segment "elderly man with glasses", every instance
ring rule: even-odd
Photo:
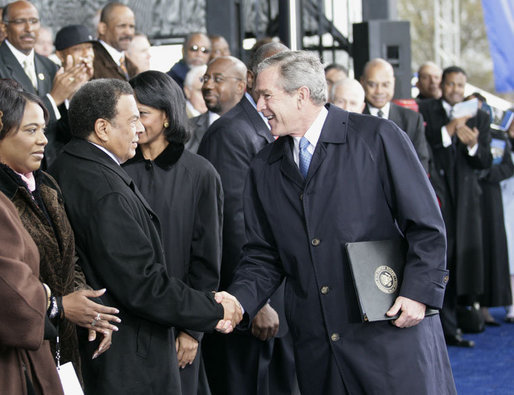
[[[182,49],[183,58],[176,63],[167,73],[169,75],[176,81],[179,86],[183,89],[184,81],[186,75],[191,67],[207,64],[211,51],[211,42],[207,35],[195,31],[187,36]]]

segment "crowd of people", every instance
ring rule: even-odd
[[[79,384],[86,394],[149,394],[234,395],[382,393],[456,394],[446,346],[474,347],[462,332],[483,330],[483,325],[501,325],[489,314],[488,307],[506,306],[505,323],[514,323],[514,214],[513,115],[502,129],[492,128],[484,97],[473,95],[480,104],[472,114],[459,114],[457,105],[465,100],[466,71],[456,65],[442,69],[430,61],[418,68],[418,98],[394,101],[395,79],[393,66],[384,59],[371,59],[364,67],[360,81],[350,78],[347,68],[334,63],[324,67],[316,54],[291,50],[275,40],[262,40],[253,47],[247,64],[232,55],[225,37],[195,32],[185,37],[181,59],[166,73],[150,70],[149,39],[136,31],[136,15],[126,4],[109,3],[101,10],[95,35],[82,25],[66,25],[54,35],[42,26],[37,8],[26,0],[17,0],[3,7],[0,52],[0,293],[4,298],[0,328],[0,393],[59,394],[64,392],[61,366],[71,363]],[[348,242],[402,240],[407,247],[399,294],[381,321],[363,322],[345,247]],[[440,314],[425,314],[430,307]]]

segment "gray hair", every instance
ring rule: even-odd
[[[307,51],[285,51],[277,54],[262,61],[257,68],[258,74],[269,67],[276,66],[280,74],[282,86],[282,89],[288,93],[291,93],[303,86],[309,88],[311,101],[317,105],[324,105],[327,101],[327,85],[323,66],[317,56]]]
[[[201,79],[204,75],[205,74],[207,69],[207,65],[198,65],[200,66],[195,66],[190,69],[186,75],[185,79],[184,80],[184,87],[186,87],[191,88],[195,80]]]
[[[348,78],[334,83],[331,90],[329,99],[330,103],[333,103],[335,98],[336,92],[339,87],[342,87],[343,91],[351,91],[356,99],[360,102],[364,103],[365,97],[365,92],[361,84],[356,80],[352,78]]]

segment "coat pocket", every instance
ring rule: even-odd
[[[147,358],[151,345],[152,335],[152,325],[144,321],[140,321],[137,333],[137,338],[136,351],[138,356],[143,358]]]

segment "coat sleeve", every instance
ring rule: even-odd
[[[201,177],[198,187],[199,192],[198,197],[197,208],[194,219],[193,236],[191,248],[191,256],[189,264],[188,281],[192,288],[199,290],[210,291],[214,291],[218,289],[220,276],[222,235],[223,207],[223,192],[219,176],[214,169],[209,165],[210,170]],[[203,333],[187,330],[187,333],[197,340],[201,340]]]
[[[43,341],[46,307],[47,302],[46,293],[38,277],[25,261],[30,255],[39,266],[39,256],[36,246],[24,228],[15,211],[14,205],[11,209],[15,212],[9,212],[5,205],[11,203],[7,201],[0,206],[0,222],[2,226],[0,233],[2,248],[0,248],[0,300],[0,316],[2,320],[0,326],[0,346],[14,347],[35,350],[39,348]],[[31,248],[34,252],[32,256],[27,253]]]
[[[213,124],[214,130],[209,130],[200,145],[198,153],[212,163],[218,172],[222,182],[224,197],[223,242],[223,263],[221,269],[221,277],[220,288],[224,289],[231,283],[234,271],[241,257],[242,248],[246,241],[246,237],[244,232],[243,195],[244,186],[251,160],[256,153],[253,148],[243,136],[236,123],[230,125],[222,118]]]
[[[269,224],[259,198],[256,185],[255,171],[252,167],[247,180],[244,195],[244,202],[245,228],[248,241],[243,250],[243,257],[235,272],[233,283],[228,287],[228,292],[235,295],[245,310],[250,322],[261,308],[280,285],[284,277],[280,264],[280,256]]]
[[[438,309],[442,306],[448,273],[446,269],[446,245],[445,228],[435,195],[426,174],[418,161],[413,157],[414,153],[406,134],[398,133],[394,125],[389,124],[389,128],[381,132],[381,141],[385,164],[379,166],[382,172],[383,186],[387,201],[398,226],[408,243],[407,261],[404,270],[400,295],[407,297]],[[377,154],[377,159],[382,155]]]
[[[95,277],[104,283],[110,295],[133,314],[167,326],[180,326],[201,331],[211,331],[223,316],[223,307],[215,301],[212,293],[194,290],[179,280],[168,275],[165,262],[159,262],[160,251],[155,251],[155,242],[152,238],[156,231],[144,228],[145,219],[137,217],[141,214],[133,201],[119,193],[109,193],[98,202],[88,221],[87,237],[89,245],[88,257],[94,265]]]
[[[413,142],[415,148],[419,159],[423,167],[428,174],[429,171],[429,162],[430,158],[429,154],[428,145],[425,135],[425,129],[424,122],[423,118],[421,114],[415,113],[416,119],[414,128],[416,132],[414,137]]]

